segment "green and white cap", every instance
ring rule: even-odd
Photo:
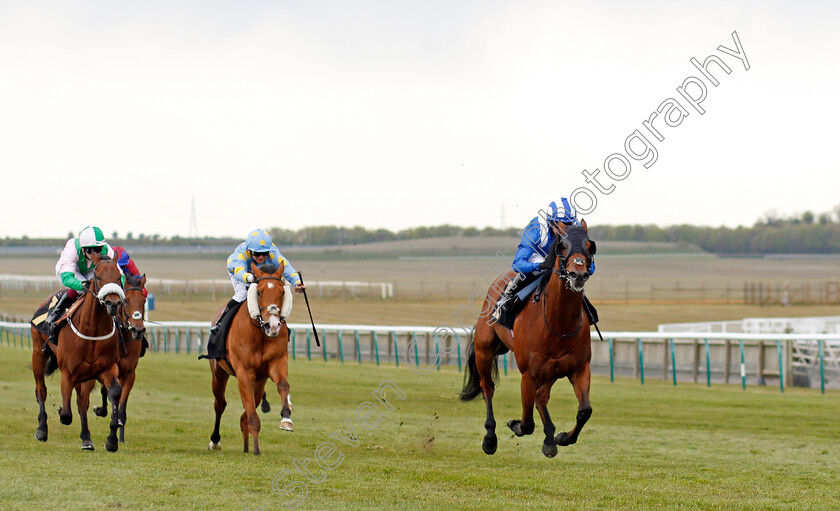
[[[79,246],[83,248],[90,247],[101,247],[105,245],[105,238],[100,228],[93,226],[87,226],[79,233]]]

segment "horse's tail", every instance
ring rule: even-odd
[[[460,396],[461,401],[470,401],[477,397],[482,391],[480,380],[480,375],[477,368],[475,351],[474,340],[471,340],[467,348],[467,361],[465,369],[464,384]],[[493,359],[492,378],[494,387],[498,376],[498,366],[496,356]]]
[[[53,374],[58,367],[57,360],[56,356],[52,350],[48,349],[48,354],[49,352],[48,358],[45,365],[45,376],[49,376]]]

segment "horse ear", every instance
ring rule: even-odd
[[[581,221],[581,225],[584,230],[588,235],[588,230],[586,221],[584,220],[586,219],[582,219]]]
[[[146,276],[144,273],[141,277],[140,282],[140,286],[138,287],[144,288],[146,283]]]
[[[285,268],[285,264],[281,261],[279,264],[277,271],[275,273],[283,274]]]
[[[258,278],[263,276],[263,272],[259,269],[255,262],[251,262],[251,273],[255,275],[254,276]]]

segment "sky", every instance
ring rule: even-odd
[[[0,167],[4,192],[0,207],[0,237],[63,237],[95,224],[106,232],[189,236],[194,213],[196,235],[244,237],[254,227],[298,229],[310,225],[337,225],[396,230],[424,225],[522,227],[553,199],[573,195],[589,225],[644,224],[751,225],[770,210],[782,215],[830,211],[840,203],[837,117],[840,112],[840,3],[828,1],[669,2],[463,1],[378,1],[0,2]],[[691,76],[704,85],[705,97],[695,109],[677,90]],[[624,144],[637,129],[656,150],[657,160],[631,158],[628,151],[643,153],[640,139]],[[703,61],[715,54],[732,72],[709,63],[715,87],[689,60]],[[671,98],[685,110],[670,105],[671,127],[657,110]],[[689,83],[683,92],[700,98],[701,85]],[[736,32],[743,60],[717,48],[737,50]],[[660,141],[643,123],[659,128]],[[583,175],[593,174],[603,193]]]

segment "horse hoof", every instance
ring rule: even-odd
[[[94,451],[94,446],[91,440],[85,440],[82,442],[81,449],[83,450]]]
[[[261,411],[264,413],[269,413],[271,409],[270,405],[267,401],[263,401],[261,405]]]
[[[59,419],[61,424],[64,425],[70,425],[72,422],[72,414],[64,415],[59,414]]]
[[[212,441],[211,441],[208,446],[208,450],[220,450],[223,448],[222,447],[219,441],[219,443],[215,443]]]
[[[293,423],[291,419],[289,418],[283,418],[279,424],[279,428],[282,430],[293,432],[294,430]]]
[[[550,444],[544,443],[542,447],[542,452],[545,456],[549,458],[553,458],[557,454],[558,450],[556,444]]]
[[[492,455],[496,452],[497,448],[497,438],[492,436],[492,439],[485,438],[482,442],[482,448],[486,455]]]
[[[521,430],[521,421],[512,419],[508,420],[506,424],[508,428],[512,430],[517,437],[523,436],[523,432]]]
[[[35,436],[37,440],[41,441],[42,442],[46,442],[48,439],[48,433],[46,430],[42,430],[38,429],[40,430],[36,430]]]
[[[563,446],[567,446],[573,443],[570,438],[569,434],[566,432],[561,432],[555,436],[554,440],[557,445]]]
[[[119,446],[118,442],[107,439],[105,445],[105,449],[109,452],[117,452]]]
[[[96,416],[101,417],[106,417],[107,415],[107,409],[103,407],[94,407],[93,411]]]

